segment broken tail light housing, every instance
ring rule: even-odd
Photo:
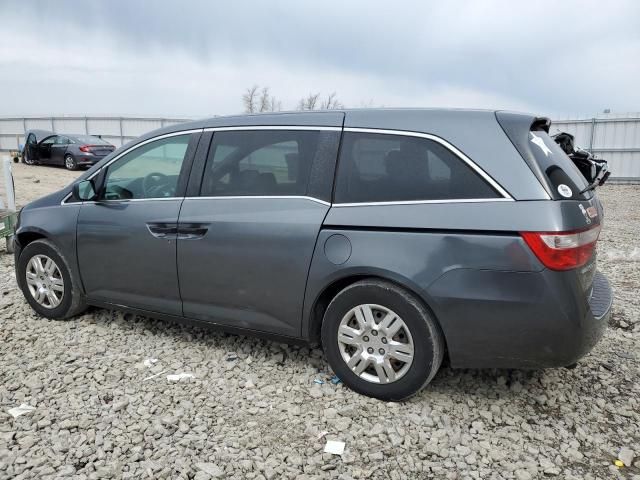
[[[549,269],[561,271],[569,270],[583,266],[593,257],[601,228],[599,224],[588,229],[564,232],[521,232],[522,237],[540,261]]]

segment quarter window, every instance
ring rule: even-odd
[[[338,136],[335,132],[291,130],[248,130],[244,131],[215,132],[209,152],[201,189],[201,196],[307,196],[313,163],[322,163],[317,160],[318,156],[333,156],[334,162]]]
[[[402,201],[499,198],[499,194],[469,166],[455,154],[439,143],[429,139],[408,136],[380,134],[345,132],[338,167],[335,196],[335,203],[385,202]]]
[[[177,186],[189,143],[190,135],[186,134],[166,138],[152,142],[137,148],[122,157],[108,167],[105,181],[104,198],[108,200],[161,198],[172,197],[176,195]]]

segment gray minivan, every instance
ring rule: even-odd
[[[33,310],[48,318],[67,318],[82,312],[87,305],[123,309],[155,317],[214,325],[238,333],[256,333],[287,341],[320,342],[335,373],[354,391],[386,400],[401,400],[417,392],[434,377],[446,354],[453,367],[545,368],[572,365],[592,348],[604,332],[613,298],[607,279],[596,270],[596,245],[604,214],[594,189],[548,134],[550,120],[530,115],[498,111],[406,109],[378,109],[268,114],[216,118],[168,127],[148,134],[118,149],[66,188],[23,207],[16,230],[16,270],[18,283]]]

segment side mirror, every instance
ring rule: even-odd
[[[72,194],[75,199],[81,201],[90,201],[96,199],[97,195],[93,181],[89,180],[84,180],[74,184],[72,188]]]

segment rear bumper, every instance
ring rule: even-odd
[[[91,166],[100,161],[104,158],[104,156],[88,155],[76,155],[75,158],[79,166]]]
[[[598,271],[588,296],[583,292],[574,272],[557,272],[546,270],[539,272],[509,272],[458,270],[440,278],[430,292],[436,301],[434,309],[444,331],[452,367],[470,368],[542,368],[567,366],[576,362],[595,346],[605,331],[611,312],[613,295],[608,280]],[[450,297],[451,292],[461,292],[461,283],[463,293]]]

